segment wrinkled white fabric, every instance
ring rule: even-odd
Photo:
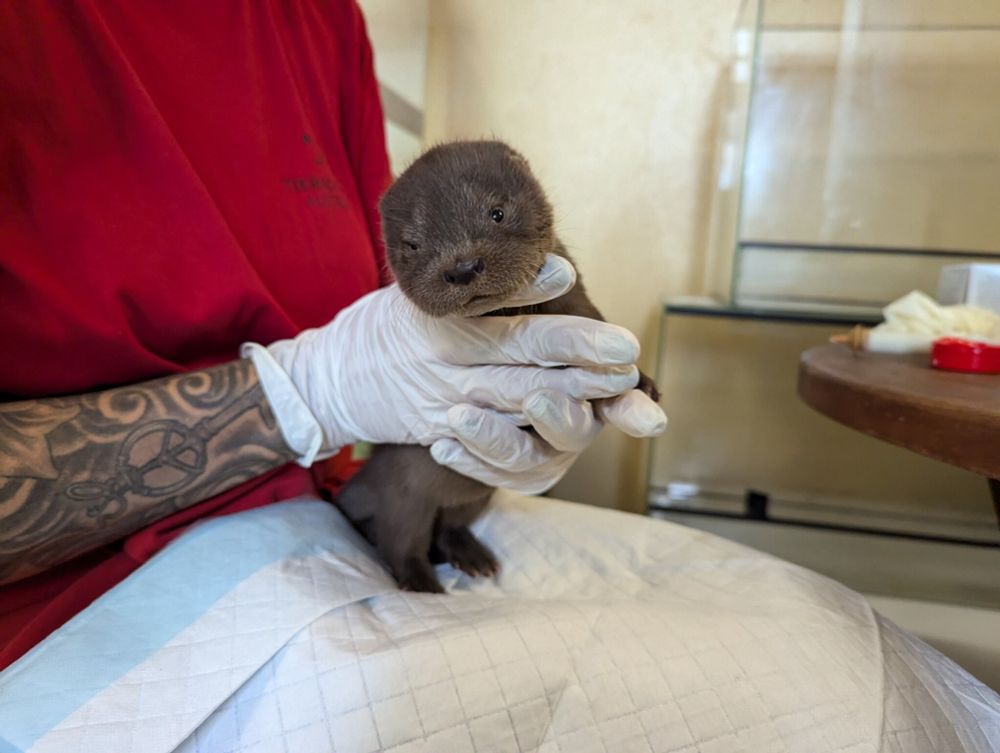
[[[651,436],[662,431],[667,421],[660,408],[636,391],[639,346],[634,336],[622,327],[579,317],[547,316],[432,318],[421,312],[394,285],[369,294],[341,312],[330,324],[268,346],[246,343],[242,353],[253,360],[286,439],[304,466],[355,442],[433,445],[434,459],[478,480],[530,493],[548,489],[565,473],[577,453],[593,439],[601,425],[587,401],[605,399],[597,415],[634,436]],[[525,305],[558,297],[575,284],[575,271],[565,259],[551,255],[532,286],[506,304]],[[516,429],[518,424],[533,424],[540,437]]]
[[[505,753],[516,751],[539,753],[994,753],[1000,749],[1000,697],[939,653],[872,611],[861,596],[815,573],[694,529],[624,513],[500,492],[475,529],[503,563],[498,578],[473,578],[445,564],[437,568],[448,595],[401,593],[367,545],[331,505],[298,500],[215,519],[191,530],[0,675],[0,751],[14,753]]]

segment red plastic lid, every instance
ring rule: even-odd
[[[1000,373],[1000,347],[980,342],[954,338],[940,338],[933,343],[931,355],[931,365],[936,368],[948,370],[967,372],[995,374]]]

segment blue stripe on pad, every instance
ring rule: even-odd
[[[207,521],[191,529],[120,584],[116,586],[0,674],[0,753],[16,753],[27,749],[87,701],[155,653],[207,611],[217,601],[264,566],[286,558],[305,556],[320,551],[357,553],[359,538],[343,517],[328,503],[310,499],[281,503]]]

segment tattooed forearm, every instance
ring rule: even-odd
[[[250,361],[238,361],[207,370],[82,396],[0,404],[0,584],[28,576],[131,533],[146,524],[288,462],[294,456],[284,442]]]

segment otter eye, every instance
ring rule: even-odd
[[[499,223],[503,221],[504,217],[504,213],[502,209],[498,207],[496,207],[490,210],[490,217],[495,223]]]
[[[415,251],[419,250],[419,244],[409,241],[404,241],[404,245],[411,251]]]

